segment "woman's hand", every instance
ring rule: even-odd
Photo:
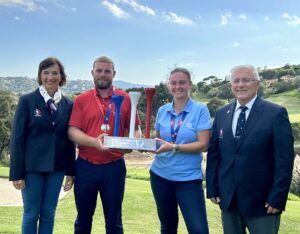
[[[12,181],[13,185],[16,189],[21,190],[25,188],[25,181],[23,178],[22,180]]]
[[[74,183],[74,179],[73,176],[66,176],[64,187],[64,191],[66,192],[70,190],[71,190],[72,187]]]
[[[159,145],[162,145],[154,152],[157,154],[165,152],[172,151],[174,147],[174,144],[163,140],[159,138],[155,138],[158,142]]]

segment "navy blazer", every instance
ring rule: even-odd
[[[13,181],[24,179],[26,171],[42,172],[65,171],[65,175],[74,175],[75,148],[73,143],[68,138],[68,123],[72,109],[73,104],[71,100],[63,96],[61,100],[58,104],[58,109],[54,115],[51,115],[50,111],[45,102],[38,89],[33,92],[20,97],[17,107],[14,119],[11,137],[10,148],[10,172],[9,179]]]
[[[207,198],[217,197],[221,197],[220,208],[224,210],[228,210],[235,191],[240,212],[245,216],[262,216],[267,215],[265,205],[266,202],[272,207],[284,210],[286,204],[289,188],[291,182],[294,158],[293,137],[292,131],[287,112],[285,108],[257,97],[253,105],[240,138],[236,145],[232,130],[232,120],[235,109],[236,102],[227,105],[217,110],[213,126],[212,137],[208,150],[206,176],[207,194]]]

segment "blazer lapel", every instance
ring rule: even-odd
[[[238,150],[238,149],[247,137],[251,131],[255,126],[257,123],[257,122],[263,111],[263,105],[260,97],[257,97],[252,107],[247,120],[246,123],[244,130],[243,130],[240,138],[236,146],[236,150]]]
[[[66,102],[65,98],[62,95],[62,97],[59,103],[58,102],[58,107],[56,112],[55,115],[56,115],[55,118],[56,121],[54,122],[56,123],[55,126],[57,126],[57,124],[62,123],[63,123],[65,122],[61,120],[61,118],[65,118],[67,116],[64,113]]]
[[[232,121],[236,104],[236,102],[232,103],[231,103],[225,111],[224,122],[224,136],[227,136],[227,139],[234,148],[235,146],[235,142],[234,137],[232,131]]]
[[[53,126],[52,121],[51,114],[47,108],[47,107],[43,98],[39,92],[38,88],[35,92],[35,101],[38,108],[42,113],[42,116],[41,116],[52,128]]]

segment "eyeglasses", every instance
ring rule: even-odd
[[[254,79],[235,79],[231,81],[233,82],[231,83],[236,84],[240,84],[238,83],[246,84],[246,85],[251,83],[253,81],[258,81]]]

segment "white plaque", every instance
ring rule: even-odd
[[[120,137],[108,136],[104,136],[104,146],[108,148],[123,149],[141,150],[150,151],[154,151],[158,148],[158,144],[157,140],[153,139],[138,138]]]

